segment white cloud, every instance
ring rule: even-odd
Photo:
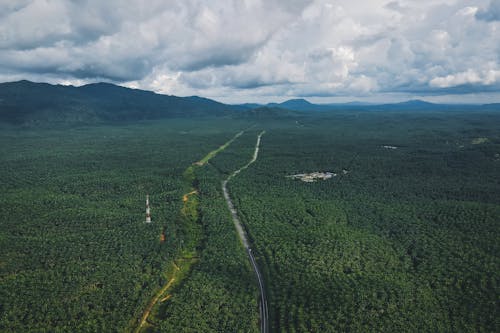
[[[500,91],[499,73],[500,43],[499,1],[477,0],[401,0],[397,1],[381,0],[266,0],[153,0],[146,2],[130,0],[89,1],[37,0],[14,2],[0,0],[0,78],[33,78],[55,82],[78,83],[99,80],[108,80],[126,85],[170,94],[187,95],[195,94],[226,99],[264,96],[365,96],[395,92],[409,94],[450,94],[450,87],[471,86],[477,91]],[[464,94],[468,90],[455,90]]]
[[[349,88],[351,90],[359,94],[365,94],[378,90],[377,83],[374,79],[367,77],[363,75],[360,75],[360,76],[356,78],[350,83]]]
[[[469,84],[474,84],[491,85],[500,82],[500,70],[489,70],[482,73],[478,73],[471,69],[467,70],[467,71],[454,74],[450,74],[444,77],[438,77],[434,78],[430,81],[430,85],[434,87],[445,88]]]

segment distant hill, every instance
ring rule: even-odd
[[[25,81],[0,83],[0,122],[5,122],[13,124],[33,125],[47,123],[69,124],[74,123],[90,123],[116,121],[127,121],[177,117],[202,116],[214,115],[219,116],[227,115],[243,109],[241,108],[224,104],[208,99],[195,96],[189,97],[180,97],[157,94],[153,92],[127,88],[107,83],[96,83],[79,87],[55,85]]]
[[[496,111],[500,110],[500,104],[472,105],[449,105],[435,104],[419,100],[414,100],[398,103],[377,105],[357,102],[334,104],[314,104],[304,99],[293,99],[280,103],[271,103],[264,105],[253,103],[237,105],[229,105],[197,96],[181,97],[158,94],[149,91],[127,88],[107,83],[88,84],[80,87],[56,85],[26,81],[0,83],[0,123],[29,126],[37,126],[41,124],[88,124],[119,121],[131,121],[179,117],[226,116],[267,118],[286,117],[302,112],[325,112],[339,110],[379,111],[386,110],[402,111],[465,110],[477,110]]]
[[[387,109],[416,110],[424,110],[429,109],[442,108],[444,105],[432,103],[420,100],[409,100],[403,102],[386,104],[376,105],[374,106],[377,108],[381,108],[387,110]]]
[[[407,101],[398,103],[394,103],[391,105],[397,106],[416,107],[433,107],[437,105],[438,104],[428,102],[421,100],[411,100]]]
[[[319,111],[352,110],[375,111],[391,110],[394,111],[419,111],[450,110],[500,110],[500,103],[479,105],[465,104],[437,104],[419,100],[411,100],[397,103],[379,104],[360,102],[337,103],[325,104],[315,104],[303,99],[292,99],[281,103],[270,103],[266,105],[257,105],[260,107],[264,106],[272,108],[277,108],[307,112]],[[247,108],[248,107],[254,104],[246,104]]]
[[[304,110],[313,107],[314,105],[308,101],[304,99],[291,99],[284,102],[278,104],[272,103],[268,104],[268,106],[280,107],[283,108],[295,110]]]
[[[275,108],[281,108],[290,110],[301,111],[327,111],[332,109],[331,105],[323,104],[314,104],[304,99],[291,99],[281,103],[270,103],[265,106]]]
[[[482,105],[483,109],[490,110],[500,110],[500,103],[492,103],[488,104],[484,104],[483,107]]]
[[[259,108],[264,106],[263,104],[253,103],[246,103],[242,104],[238,104],[234,105],[245,109],[252,109]]]

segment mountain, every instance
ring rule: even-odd
[[[322,112],[339,110],[350,111],[380,111],[384,110],[401,111],[434,111],[457,110],[492,110],[496,111],[500,110],[500,104],[498,103],[480,105],[464,104],[436,104],[421,100],[411,100],[397,103],[377,104],[361,102],[334,103],[330,104],[315,104],[303,99],[292,99],[281,103],[270,103],[266,105],[267,107],[284,109],[307,112],[318,111],[324,111]]]
[[[279,104],[269,104],[276,106],[292,110],[303,111],[326,111],[344,109],[342,110],[351,109],[377,109],[381,108],[386,109],[426,109],[436,107],[440,105],[418,100],[412,100],[398,103],[384,104],[374,104],[359,102],[336,103],[324,104],[314,104],[304,99],[291,99]]]
[[[410,100],[398,103],[393,103],[392,105],[396,106],[411,107],[433,107],[437,105],[439,105],[425,101],[421,100],[416,99],[418,100]]]
[[[346,111],[379,111],[383,110],[406,111],[414,111],[477,110],[496,111],[500,110],[500,104],[469,105],[435,104],[419,100],[412,100],[400,103],[386,104],[369,104],[357,102],[334,104],[314,104],[304,99],[293,99],[280,103],[271,103],[264,105],[253,103],[237,105],[227,105],[199,96],[181,97],[159,94],[149,91],[127,88],[108,83],[97,83],[76,87],[26,81],[17,82],[0,83],[0,123],[8,123],[16,125],[35,126],[42,124],[88,124],[119,121],[131,121],[177,117],[230,116],[258,117],[287,117],[302,112],[319,111],[323,112],[339,110]]]
[[[272,109],[278,108],[297,111],[320,111],[328,109],[326,105],[316,104],[311,103],[304,99],[291,99],[281,103],[269,103],[264,105],[254,104],[242,104],[250,106],[255,105],[255,107],[266,107]]]
[[[315,104],[308,101],[304,99],[291,99],[281,103],[270,103],[264,106],[275,108],[281,108],[290,110],[301,111],[327,111],[343,109],[343,110],[364,108],[375,104],[360,102],[335,103],[325,104]]]
[[[288,109],[296,110],[307,109],[313,107],[314,105],[308,101],[304,99],[291,99],[286,101],[279,104],[277,105],[280,107]]]
[[[441,108],[446,105],[440,104],[436,104],[428,102],[421,100],[409,100],[402,102],[385,104],[375,105],[375,108],[378,108],[386,110],[423,110]],[[448,107],[448,105],[445,106]]]
[[[0,121],[13,124],[33,125],[47,123],[58,123],[62,124],[75,123],[89,123],[119,121],[130,121],[174,117],[207,116],[211,115],[220,116],[228,115],[244,109],[197,96],[181,97],[157,94],[153,92],[127,88],[107,83],[96,83],[79,87],[56,85],[26,81],[0,83]]]
[[[484,104],[482,107],[486,110],[492,110],[496,111],[500,110],[500,103],[492,103],[488,104]]]

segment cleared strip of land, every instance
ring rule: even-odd
[[[199,161],[195,163],[196,165],[201,166],[202,166],[207,163],[210,159],[214,157],[220,152],[227,148],[231,143],[244,133],[244,131],[240,131],[242,132],[237,133],[232,139],[228,141],[224,144],[215,150],[214,150],[209,153],[203,158]]]
[[[198,258],[194,248],[191,253],[182,253],[181,257],[173,261],[174,270],[169,280],[152,298],[144,310],[139,323],[134,332],[139,333],[146,325],[149,316],[154,306],[161,300],[166,300],[172,296],[164,294],[172,287],[173,283],[177,280],[177,285],[183,277],[185,277],[191,266]],[[198,216],[197,209],[198,202],[196,199],[198,193],[198,189],[194,187],[196,175],[194,171],[196,167],[200,167],[207,163],[212,158],[225,149],[235,140],[245,132],[241,131],[220,147],[210,152],[200,160],[187,168],[183,174],[185,180],[190,183],[191,189],[182,196],[183,206],[181,210],[181,214],[190,218],[192,223],[197,223]],[[188,259],[184,265],[178,266],[175,261],[179,261],[182,259]]]

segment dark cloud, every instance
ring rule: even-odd
[[[180,59],[174,59],[168,63],[173,70],[193,71],[201,70],[205,68],[237,65],[248,61],[259,47],[259,45],[220,45],[217,49],[213,50],[210,49],[200,54],[193,54],[189,53]]]
[[[437,89],[425,84],[406,84],[399,86],[396,88],[381,90],[380,93],[400,93],[413,94],[423,96],[455,95],[471,94],[478,93],[485,93],[500,92],[500,84],[489,85],[479,84],[462,84],[454,86],[446,87]]]
[[[480,20],[489,21],[500,21],[500,0],[492,0],[487,8],[478,10],[476,14],[476,18]]]

